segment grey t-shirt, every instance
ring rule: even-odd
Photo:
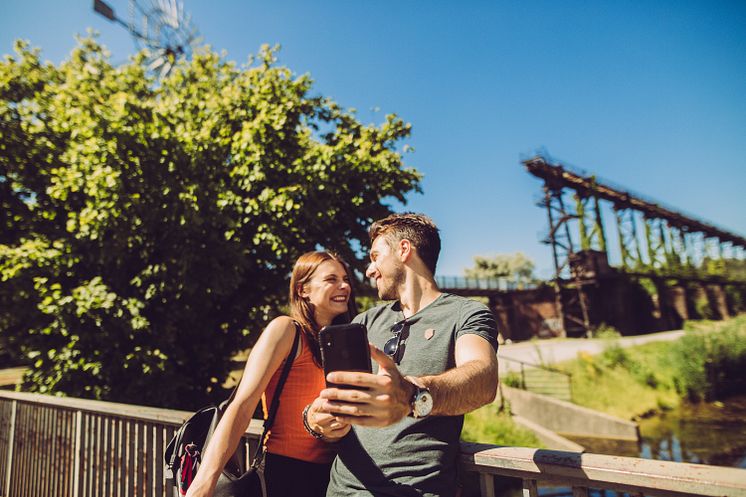
[[[354,495],[385,496],[455,496],[457,485],[457,463],[463,416],[430,416],[422,419],[406,417],[394,425],[383,428],[354,427],[346,437],[337,444],[338,455],[333,464],[327,497],[340,497]],[[485,338],[497,351],[497,331],[494,317],[487,307],[475,301],[462,297],[444,293],[418,313],[407,319],[408,326],[403,329],[400,348],[396,357],[400,374],[416,376],[436,375],[455,367],[454,349],[457,338],[464,334],[475,334]],[[381,349],[391,336],[391,326],[404,318],[397,301],[371,309],[356,317],[354,321],[367,325],[369,341]],[[374,373],[379,369],[374,361]]]

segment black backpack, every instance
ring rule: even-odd
[[[173,486],[172,496],[177,497],[186,495],[187,490],[194,478],[201,462],[201,458],[225,410],[236,394],[237,386],[229,398],[218,406],[210,406],[200,409],[184,423],[174,435],[166,447],[164,458],[167,472],[166,483]],[[242,438],[238,446],[224,468],[216,486],[214,497],[259,497],[264,495],[263,483],[258,470],[264,458],[264,446],[267,434],[273,423],[279,404],[281,393],[295,357],[300,335],[297,322],[294,341],[280,377],[261,437],[250,468],[246,471],[245,466],[246,440]]]

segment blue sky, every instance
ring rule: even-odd
[[[299,73],[311,73],[318,93],[332,97],[343,106],[356,108],[363,122],[380,122],[386,113],[396,113],[414,126],[409,144],[416,149],[405,160],[424,174],[423,195],[411,195],[406,209],[428,213],[441,227],[444,246],[438,273],[456,276],[472,263],[472,256],[521,251],[536,261],[540,276],[551,275],[551,249],[538,241],[546,232],[546,213],[535,205],[542,183],[526,173],[519,161],[544,148],[554,157],[742,235],[746,233],[746,1],[514,1],[271,1],[183,0],[205,42],[241,63],[263,43],[281,44],[280,63]],[[43,57],[59,63],[75,45],[73,35],[91,27],[99,31],[115,62],[125,61],[135,47],[125,30],[92,12],[92,0],[3,0],[0,4],[0,53],[11,53],[13,39],[24,38],[43,49]],[[127,0],[108,0],[118,14],[127,18]]]

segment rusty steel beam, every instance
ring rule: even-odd
[[[593,177],[585,176],[569,169],[566,165],[550,164],[541,156],[522,161],[528,172],[537,177],[541,178],[550,188],[560,190],[565,187],[574,190],[581,196],[596,196],[612,203],[616,209],[633,209],[641,212],[647,218],[664,219],[669,225],[687,233],[701,232],[708,238],[716,238],[723,242],[730,242],[734,247],[746,248],[746,238],[676,211],[621,189],[599,182]]]

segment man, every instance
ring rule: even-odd
[[[338,433],[347,433],[340,440],[327,433],[326,440],[337,441],[338,455],[332,468],[328,496],[370,495],[375,496],[448,496],[457,494],[457,461],[464,414],[494,400],[497,386],[497,331],[493,315],[484,305],[472,300],[440,292],[433,277],[440,249],[438,229],[427,216],[409,213],[392,215],[373,224],[369,231],[371,242],[370,261],[366,276],[375,280],[380,299],[394,302],[373,308],[354,319],[367,326],[375,373],[333,372],[326,378],[332,383],[351,385],[353,389],[326,388],[306,411],[307,430],[316,436],[325,436],[324,429],[318,422],[333,415],[337,422],[332,424]],[[346,424],[352,425],[352,430],[339,430]]]

